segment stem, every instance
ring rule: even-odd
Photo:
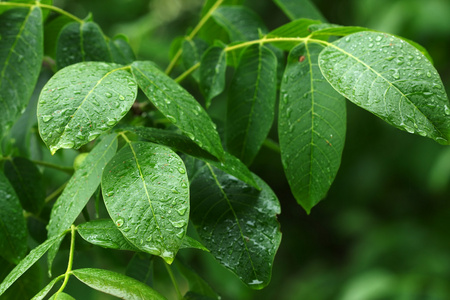
[[[45,203],[47,203],[51,201],[62,192],[68,183],[68,181],[66,182],[57,189],[55,191],[45,198]]]
[[[71,225],[71,243],[69,257],[68,266],[66,271],[64,275],[65,276],[64,281],[62,285],[58,291],[54,294],[56,295],[62,292],[66,286],[68,282],[72,268],[73,262],[73,258],[75,243],[75,226],[73,225]]]
[[[57,7],[50,5],[42,4],[39,2],[33,3],[35,4],[27,3],[20,3],[4,2],[0,2],[0,6],[22,7],[31,7],[36,6],[54,11],[60,14],[64,15],[73,20],[79,23],[85,22],[81,19]]]
[[[119,136],[120,134],[129,145],[131,142],[125,134],[125,131],[121,132],[119,132]]]
[[[279,154],[281,153],[279,144],[272,140],[268,138],[266,138],[263,143],[263,145],[269,149],[270,149]]]
[[[194,65],[179,76],[175,79],[175,82],[179,83],[180,82],[183,80],[190,74],[198,68],[199,68],[200,64],[200,62],[198,62],[198,63]]]
[[[38,165],[40,165],[46,167],[51,168],[68,173],[68,174],[72,174],[74,173],[74,169],[72,167],[68,167],[56,165],[48,162],[42,161],[30,160],[34,163]]]
[[[173,273],[169,265],[164,261],[164,264],[173,284],[179,299],[183,299],[183,297],[181,293],[175,278]]]

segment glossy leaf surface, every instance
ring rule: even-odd
[[[345,98],[335,91],[322,75],[318,65],[318,54],[325,48],[318,44],[301,44],[292,49],[288,58],[288,63],[283,76],[280,94],[279,119],[278,129],[283,166],[292,192],[298,203],[309,213],[312,207],[324,198],[334,179],[339,168],[345,140],[346,126],[346,115]]]
[[[39,75],[40,70],[43,57],[43,36],[42,17],[41,8],[34,6],[27,8],[16,8],[8,10],[0,15],[0,121],[0,141],[26,107],[31,96]]]
[[[60,293],[55,294],[50,298],[48,299],[51,300],[75,300],[75,298],[74,298],[68,294],[67,294],[63,292],[58,292]]]
[[[415,48],[402,40],[387,34],[372,32],[362,32],[349,35],[331,44],[320,53],[319,60],[320,68],[325,77],[338,92],[357,105],[371,112],[390,124],[402,130],[431,138],[442,144],[448,144],[450,132],[450,105],[441,80],[433,65]]]
[[[106,270],[89,268],[73,270],[72,273],[79,280],[92,288],[111,295],[118,297],[122,299],[133,300],[151,299],[158,300],[162,300],[167,299],[159,293],[143,283],[127,276],[114,272]]]
[[[95,139],[105,131],[111,128],[129,111],[137,95],[137,84],[130,72],[116,64],[96,62],[85,62],[67,67],[59,71],[50,79],[41,92],[38,105],[38,121],[40,135],[53,154],[60,148],[73,148],[77,149],[83,145]]]
[[[239,64],[235,72],[231,85],[228,97],[226,127],[226,139],[229,152],[239,158],[248,165],[252,162],[264,141],[271,127],[274,116],[274,109],[276,97],[277,82],[276,78],[277,64],[277,60],[273,52],[264,46],[260,45],[252,45],[245,49],[240,58]]]
[[[315,6],[310,0],[273,0],[291,20],[299,19],[302,18],[306,18],[318,20],[325,22],[326,20],[322,14]]]
[[[194,98],[189,93],[173,80],[158,69],[150,62],[134,62],[132,65],[132,71],[140,87],[153,104],[176,126],[185,134],[202,148],[220,159],[223,157],[223,150],[219,136],[212,121],[206,112]]]
[[[47,295],[53,287],[57,282],[57,281],[61,280],[61,278],[55,277],[52,281],[47,284],[41,291],[34,296],[31,300],[43,300]]]
[[[122,37],[124,36],[119,35],[110,40],[108,45],[111,53],[111,56],[112,62],[124,65],[131,64],[136,58],[134,53],[126,38]]]
[[[185,167],[183,162],[176,153],[164,146],[146,142],[132,142],[120,150],[107,166],[102,179],[102,192],[106,206],[111,217],[124,236],[136,247],[142,251],[160,256],[170,264],[173,260],[185,235],[189,216],[189,196],[188,181]]]
[[[226,63],[226,52],[223,47],[213,46],[207,50],[204,54],[201,59],[200,71],[200,88],[205,98],[207,108],[210,106],[212,98],[222,93],[225,87]]]
[[[269,283],[271,276],[272,263],[281,239],[281,235],[276,215],[280,213],[280,206],[276,196],[267,184],[255,176],[256,181],[263,190],[259,191],[229,175],[209,165],[196,161],[196,170],[191,176],[191,219],[195,226],[200,237],[213,256],[223,265],[235,273],[245,283],[252,288],[261,289]]]
[[[182,56],[183,64],[186,70],[190,68],[196,64],[200,62],[203,54],[208,48],[208,44],[204,41],[200,39],[196,38],[191,40],[184,40],[182,44]],[[199,70],[195,70],[191,74],[196,81],[200,80],[199,74]]]

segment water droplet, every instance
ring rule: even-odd
[[[433,93],[429,92],[423,92],[423,95],[428,98],[429,97],[433,95]]]
[[[187,209],[187,207],[182,207],[178,209],[177,210],[178,214],[181,216],[182,216],[186,213]]]
[[[60,144],[61,148],[65,148],[65,149],[69,148],[73,148],[74,144],[74,142],[70,141],[69,142],[65,142]]]
[[[124,99],[125,101],[125,97],[123,95],[119,95],[119,100],[123,101]]]
[[[176,123],[177,122],[176,118],[170,115],[165,116],[168,118],[166,119],[169,119],[172,123]]]
[[[88,139],[89,141],[93,141],[95,139],[99,136],[100,136],[100,133],[93,132],[89,134]]]
[[[152,238],[151,234],[146,240],[147,242],[151,242]]]
[[[54,117],[51,115],[44,115],[43,117],[42,115],[43,122],[47,123],[49,121]]]
[[[124,223],[124,220],[122,219],[118,219],[116,222],[116,226],[118,227],[122,227]]]
[[[349,42],[350,41],[350,37],[346,37],[345,40],[347,42]]]
[[[171,222],[174,227],[179,228],[184,227],[186,224],[187,223],[183,220],[179,220],[181,221],[177,221]]]
[[[184,168],[180,167],[179,166],[178,170],[181,174],[185,174],[186,172]]]
[[[380,40],[381,42],[382,37],[381,36],[377,36],[375,40],[379,42]]]
[[[367,46],[370,48],[373,47],[373,43],[371,43]]]
[[[446,115],[450,115],[450,110],[448,106],[446,105],[444,105],[444,112]]]
[[[183,238],[185,231],[184,230],[180,230],[176,235],[177,237],[181,239],[182,238]]]
[[[114,126],[112,125],[116,124],[116,120],[114,119],[110,119],[105,123],[109,126]]]
[[[187,188],[188,187],[186,183],[184,182],[182,182],[181,185],[182,188]]]
[[[431,73],[429,72],[428,71],[426,75],[428,75],[426,76],[430,78],[431,77]]]
[[[105,95],[107,98],[111,98],[112,96],[112,94],[108,92],[106,92]]]

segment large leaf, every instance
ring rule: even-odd
[[[52,237],[57,235],[66,230],[71,226],[96,190],[100,183],[103,170],[108,162],[115,154],[117,147],[117,136],[112,134],[105,137],[86,157],[74,174],[68,183],[60,197],[56,201],[52,209],[48,229],[48,237]],[[49,252],[48,259],[50,267],[60,244],[56,244]]]
[[[300,205],[309,213],[312,207],[324,198],[338,170],[344,145],[346,129],[346,115],[345,98],[335,91],[324,78],[318,66],[318,56],[324,46],[317,44],[300,44],[290,52],[286,69],[282,80],[279,111],[279,124],[278,128],[282,160],[285,172],[293,194]]]
[[[227,114],[226,135],[226,139],[229,152],[239,158],[248,165],[251,163],[265,140],[273,122],[277,83],[276,77],[277,65],[277,59],[271,50],[264,46],[260,45],[253,45],[246,48],[240,57],[240,61],[233,78],[228,97]]]
[[[100,27],[95,22],[84,22],[80,23],[76,22],[72,22],[64,26],[59,35],[56,46],[56,63],[58,68],[61,69],[65,67],[76,63],[88,61],[96,61],[111,62],[111,54]]]
[[[45,189],[42,175],[35,165],[27,159],[22,157],[16,157],[5,162],[5,174],[8,178],[14,188],[22,206],[26,210],[35,214],[38,215],[45,204]]]
[[[266,38],[275,38],[302,37],[306,37],[312,33],[308,30],[311,25],[316,24],[320,24],[321,22],[316,20],[304,19],[299,19],[288,23],[275,29],[267,34]],[[273,45],[284,50],[291,50],[295,46],[301,42],[299,41],[290,41],[282,42],[276,41]]]
[[[259,189],[251,173],[245,165],[237,158],[225,151],[223,162],[219,162],[216,158],[201,148],[191,140],[185,136],[172,131],[164,130],[155,128],[141,127],[125,127],[125,129],[136,134],[140,137],[148,141],[165,145],[177,151],[180,151],[194,157],[209,163],[227,173],[234,176],[243,181]]]
[[[241,280],[252,288],[259,289],[267,285],[270,280],[273,259],[280,243],[281,237],[276,215],[280,213],[280,206],[276,196],[267,184],[255,176],[256,181],[263,190],[259,191],[229,175],[209,165],[196,161],[196,172],[191,175],[191,219],[195,226],[200,237],[213,256],[223,265],[235,273]]]
[[[0,170],[0,255],[10,262],[17,264],[25,255],[27,251],[27,232],[25,219],[24,219],[21,206],[18,198],[13,188],[4,174]]]
[[[273,0],[283,11],[291,20],[293,20],[302,18],[306,18],[318,20],[325,22],[326,20],[319,10],[314,5],[311,0]]]
[[[79,279],[79,280],[92,288],[111,295],[118,297],[122,299],[133,300],[152,299],[157,300],[161,299],[162,300],[167,299],[145,284],[127,276],[114,272],[106,270],[89,268],[73,270],[72,274]]]
[[[43,36],[42,17],[41,8],[34,6],[27,8],[18,8],[8,10],[0,15],[0,125],[0,141],[26,107],[31,96],[40,72],[43,55]]]
[[[140,87],[153,104],[176,126],[185,134],[195,142],[202,148],[220,159],[223,157],[224,153],[219,136],[212,121],[206,112],[190,94],[178,84],[153,65],[151,62],[134,62],[132,65],[132,71]]]
[[[129,111],[137,95],[137,86],[133,77],[126,69],[116,64],[96,62],[85,62],[67,67],[56,73],[45,86],[41,93],[38,105],[38,115],[39,131],[42,138],[53,154],[60,148],[78,148],[96,138],[105,131],[111,128]]]
[[[348,36],[330,44],[320,53],[319,60],[320,68],[325,77],[337,91],[354,103],[378,116],[388,123],[400,129],[431,138],[442,144],[448,144],[450,132],[450,105],[441,80],[437,72],[430,62],[417,49],[400,39],[387,34],[372,32],[360,32]]]
[[[200,88],[206,100],[206,107],[208,108],[211,103],[211,99],[220,94],[224,90],[225,86],[226,62],[226,52],[224,48],[219,46],[213,46],[208,49],[204,54],[201,59],[200,71]]]
[[[107,166],[102,178],[102,192],[107,209],[111,217],[124,236],[136,247],[142,251],[155,255],[159,255],[169,263],[173,261],[185,234],[189,217],[189,193],[187,176],[183,161],[176,153],[164,146],[146,142],[132,142],[120,150]]]

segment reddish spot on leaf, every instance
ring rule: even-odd
[[[299,62],[303,62],[305,60],[305,56],[300,56],[299,58]]]

